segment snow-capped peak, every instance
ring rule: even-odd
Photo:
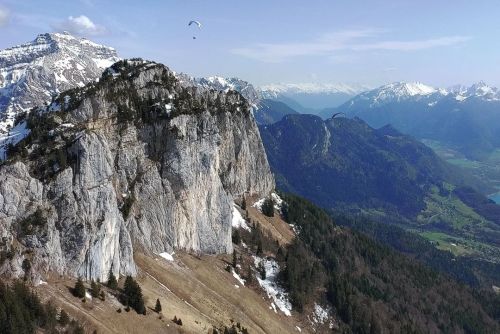
[[[288,94],[336,94],[341,93],[349,95],[354,95],[372,88],[365,85],[357,84],[335,83],[279,83],[277,84],[270,84],[261,86],[260,90],[268,95]]]
[[[117,56],[115,49],[95,43],[87,39],[74,36],[67,32],[60,33],[46,33],[38,35],[33,41],[9,48],[0,51],[0,146],[4,145],[5,138],[10,138],[9,132],[14,122],[16,115],[51,101],[52,97],[60,92],[77,87],[81,87],[90,82],[99,79],[104,69],[121,59]]]
[[[486,96],[498,95],[499,91],[497,88],[489,86],[485,82],[481,81],[477,83],[472,85],[467,91],[468,95],[473,96],[481,97]]]
[[[345,103],[345,107],[351,110],[359,110],[377,107],[390,103],[399,102],[420,102],[432,108],[438,105],[440,100],[446,98],[448,101],[452,99],[460,103],[464,103],[472,98],[487,102],[500,101],[500,90],[481,81],[469,87],[461,85],[452,86],[447,89],[441,88],[437,88],[423,84],[419,82],[397,82],[382,86],[373,90],[362,93]]]
[[[218,76],[212,76],[207,78],[207,81],[214,85],[218,85],[226,87],[234,87],[234,85],[233,80],[235,80],[234,78],[232,79],[228,79]]]
[[[191,78],[191,80],[198,86],[203,88],[214,89],[222,91],[226,91],[233,90],[237,91],[243,96],[247,99],[250,104],[254,105],[258,103],[261,97],[258,91],[248,82],[238,78],[226,78],[218,76],[211,76],[206,78]]]
[[[403,97],[408,96],[427,95],[435,93],[439,91],[439,90],[433,87],[424,84],[419,82],[397,82],[381,87],[380,91],[385,92],[393,92],[395,96]]]
[[[468,87],[461,85],[452,86],[449,90],[451,94],[454,94],[455,99],[458,101],[463,101],[469,98],[473,97],[481,99],[485,101],[496,101],[500,100],[500,91],[498,88],[487,85],[484,81],[480,81]]]
[[[395,82],[361,94],[359,96],[359,100],[369,101],[369,106],[371,107],[391,102],[393,102],[414,99],[420,99],[426,97],[437,95],[438,96],[444,96],[449,93],[445,90],[435,88],[419,82]],[[353,101],[351,100],[351,106],[353,105]]]

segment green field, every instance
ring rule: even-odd
[[[486,158],[480,161],[467,159],[464,155],[450,147],[447,146],[440,142],[431,140],[422,140],[423,143],[433,149],[441,158],[454,165],[468,170],[485,183],[491,185],[491,186],[500,190],[500,149],[495,150]]]
[[[431,225],[435,223],[443,223],[457,230],[462,229],[467,226],[480,226],[485,224],[486,220],[461,201],[459,198],[452,194],[452,190],[450,186],[448,186],[449,196],[444,196],[440,195],[437,188],[432,189],[431,194],[425,199],[427,208],[418,215],[417,220],[421,225]]]
[[[472,248],[465,240],[443,233],[439,232],[421,232],[420,235],[425,238],[432,242],[437,248],[442,250],[449,251],[456,256],[466,256],[477,255],[477,251]]]

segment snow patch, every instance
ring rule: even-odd
[[[282,213],[283,200],[275,193],[271,193],[271,197],[272,197],[274,203],[274,207],[278,212]]]
[[[161,252],[163,253],[159,253],[158,255],[168,261],[174,261],[173,255],[174,253],[171,254],[166,252]]]
[[[234,203],[233,208],[232,227],[238,229],[238,228],[242,228],[248,231],[251,231],[251,229],[243,218],[241,214],[237,208],[235,204]]]
[[[282,212],[283,200],[274,192],[270,195],[274,203],[274,208],[281,214]],[[266,197],[260,199],[252,205],[256,208],[261,212],[262,212],[262,207],[266,198]]]
[[[298,235],[299,234],[299,230],[297,226],[294,224],[289,224],[289,225],[292,229],[295,235]]]
[[[6,146],[9,144],[15,145],[25,138],[29,134],[31,130],[27,128],[27,121],[23,121],[18,124],[6,134],[4,135],[0,133],[0,161],[6,159]]]
[[[35,286],[45,285],[49,284],[47,282],[42,280],[43,279],[38,279],[38,280],[35,284]]]
[[[240,277],[238,273],[237,274],[233,268],[232,270],[232,274],[235,279],[238,280],[238,281],[243,287],[245,284],[245,280]]]
[[[261,258],[253,255],[255,267],[258,267],[261,261],[263,265],[266,273],[266,279],[262,280],[259,273],[257,273],[256,277],[260,285],[272,300],[279,310],[283,312],[287,316],[291,316],[292,305],[291,304],[288,297],[288,293],[284,289],[278,285],[277,280],[280,269],[278,264],[275,260],[270,258],[266,259]]]
[[[273,309],[276,314],[277,312],[276,305],[273,303],[271,303],[271,305],[270,309]]]
[[[315,303],[314,307],[313,318],[313,322],[320,324],[323,324],[327,322],[329,317],[329,314],[328,309],[326,309],[320,306],[319,304]]]

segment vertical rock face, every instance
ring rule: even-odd
[[[3,250],[12,260],[3,261],[2,272],[19,276],[22,272],[21,263],[28,255],[35,271],[49,270],[103,280],[111,269],[117,274],[134,274],[133,250],[157,253],[179,248],[206,253],[223,253],[232,251],[231,236],[232,202],[234,198],[248,192],[264,196],[275,187],[260,137],[248,103],[239,93],[233,91],[223,92],[204,87],[184,87],[164,65],[136,60],[116,64],[105,72],[98,83],[64,93],[44,111],[29,114],[20,124],[30,129],[29,135],[14,148],[9,149],[9,160],[0,167],[0,235],[3,239]]]

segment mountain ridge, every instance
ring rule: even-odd
[[[50,103],[52,98],[60,92],[77,87],[82,87],[86,84],[99,78],[103,70],[120,59],[117,54],[115,49],[92,42],[84,38],[79,38],[66,32],[62,33],[46,33],[38,35],[33,41],[9,48],[0,51],[0,149],[3,153],[3,146],[10,142],[16,142],[19,134],[15,131],[11,131],[17,116],[35,107]],[[4,155],[0,154],[1,159]]]

